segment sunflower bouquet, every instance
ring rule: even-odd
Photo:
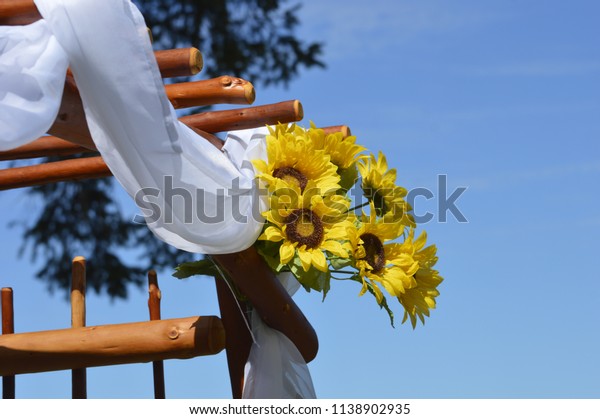
[[[330,288],[332,280],[356,281],[361,287],[358,295],[372,294],[380,307],[386,310],[393,326],[394,316],[386,297],[395,297],[404,308],[403,323],[410,319],[413,328],[434,308],[439,294],[437,288],[443,279],[434,267],[437,261],[435,245],[426,246],[426,232],[415,238],[415,224],[410,207],[406,201],[407,190],[396,184],[396,169],[389,169],[384,154],[373,155],[364,147],[357,144],[354,136],[344,137],[341,132],[330,134],[312,125],[307,129],[295,124],[281,124],[270,128],[266,140],[266,158],[253,161],[259,187],[266,189],[268,205],[262,215],[265,219],[264,228],[254,244],[258,252],[275,273],[291,272],[305,289],[322,292],[324,299]],[[183,276],[184,267],[179,266],[178,270]]]

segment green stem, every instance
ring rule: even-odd
[[[369,205],[369,201],[368,201],[364,203],[356,206],[348,210],[347,212],[350,212],[363,207]]]

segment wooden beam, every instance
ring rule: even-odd
[[[15,149],[4,151],[0,151],[0,161],[46,157],[52,156],[69,155],[84,153],[92,153],[96,151],[78,145],[74,143],[52,136],[45,136]],[[322,129],[328,134],[338,132],[342,132],[345,137],[350,136],[351,132],[349,127],[345,125],[336,125],[338,126],[323,127]],[[220,149],[223,145],[223,141],[213,136],[210,142]],[[195,129],[201,135],[209,137],[210,133]]]
[[[161,318],[160,306],[161,296],[161,292],[159,288],[156,271],[152,270],[148,272],[149,296],[148,303],[150,319],[151,321],[160,320]],[[157,361],[153,361],[153,378],[155,399],[165,399],[166,397],[164,375],[164,364],[162,360]]]
[[[96,178],[111,176],[112,174],[101,157],[90,157],[86,158],[80,158],[15,168],[11,168],[0,170],[0,190],[5,190],[57,182]]]
[[[41,19],[41,17],[33,1],[34,0],[0,0],[0,25],[25,25]]]
[[[253,341],[243,314],[240,310],[246,311],[248,307],[246,302],[237,302],[231,291],[223,278],[215,278],[216,287],[219,306],[222,321],[226,331],[226,354],[233,398],[238,399],[242,398],[244,382],[245,368]]]
[[[13,290],[10,288],[2,288],[0,292],[0,297],[1,315],[2,325],[1,329],[2,335],[14,334],[14,318],[13,295]],[[15,399],[15,375],[6,375],[2,377],[2,399]]]
[[[273,272],[258,253],[255,247],[251,247],[243,251],[231,254],[211,255],[214,260],[219,264],[239,289],[247,298],[266,324],[287,336],[296,346],[307,363],[313,360],[318,352],[318,341],[316,333],[302,312],[278,280]]]
[[[6,335],[0,336],[0,375],[11,375],[112,365],[148,362],[167,359],[187,359],[198,356],[218,354],[225,346],[225,333],[220,318],[213,316],[204,316],[175,319],[47,331]]]
[[[290,100],[278,103],[230,110],[207,112],[181,117],[180,121],[188,125],[211,133],[252,128],[280,123],[297,122],[303,118],[303,109],[299,100]]]
[[[76,328],[85,327],[86,323],[86,307],[85,303],[86,283],[86,271],[85,258],[78,256],[73,259],[72,264],[71,295],[71,327]],[[72,399],[87,399],[87,376],[85,368],[72,369]]]
[[[253,85],[249,82],[243,79],[229,76],[223,76],[216,78],[192,82],[185,82],[165,85],[166,94],[175,109],[222,104],[233,104],[248,105],[253,103],[255,99],[255,91]]]
[[[179,77],[185,77],[195,75],[201,71],[203,67],[203,57],[200,51],[196,48],[191,47],[189,48],[183,48],[154,51],[154,53],[162,78]]]
[[[11,150],[4,151],[0,151],[0,161],[4,161],[45,157],[77,154],[84,153],[93,153],[97,150],[91,150],[80,146],[72,142],[64,140],[54,136],[45,136],[24,145]]]

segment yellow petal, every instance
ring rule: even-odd
[[[298,248],[298,254],[303,268],[305,272],[308,271],[311,265],[312,258],[310,253],[305,249],[305,246],[301,246],[303,247]]]
[[[282,264],[286,264],[287,263],[293,258],[295,253],[295,249],[292,243],[285,241],[281,246],[279,250],[280,256],[280,260]]]
[[[266,240],[276,242],[277,242],[282,240],[286,238],[282,235],[282,233],[280,229],[273,226],[269,226],[258,239],[259,240]]]
[[[321,246],[321,249],[326,250],[337,256],[344,258],[348,258],[348,255],[342,244],[336,241],[331,240],[323,242]]]
[[[321,250],[317,249],[313,249],[315,250],[312,253],[312,264],[319,270],[323,272],[327,272],[328,268],[327,263],[327,261],[324,254]]]

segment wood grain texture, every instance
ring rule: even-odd
[[[198,356],[218,354],[225,347],[225,333],[220,319],[215,316],[205,316],[121,324],[4,335],[0,336],[0,375],[9,375],[123,364],[148,362],[167,359],[186,359]]]

